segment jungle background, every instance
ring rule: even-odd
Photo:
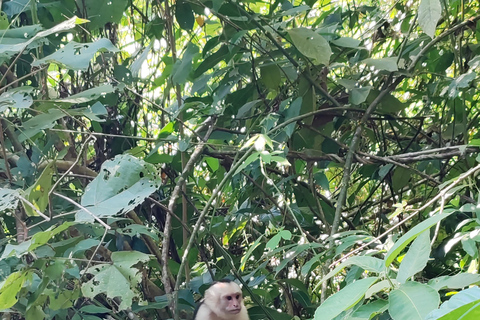
[[[480,3],[475,0],[368,1],[192,0],[0,0],[0,308],[2,319],[191,319],[195,305],[213,280],[229,278],[242,284],[250,319],[356,319],[480,319],[479,241],[480,100]]]

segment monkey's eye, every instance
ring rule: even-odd
[[[227,296],[226,299],[228,300],[232,300],[232,296]]]
[[[240,299],[240,295],[237,295],[236,298],[237,300]]]

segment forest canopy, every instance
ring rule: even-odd
[[[195,306],[212,281],[228,278],[241,284],[250,319],[441,320],[480,319],[479,262],[480,214],[480,105],[480,3],[475,0],[242,1],[196,0],[5,0],[0,3],[0,310],[3,319],[192,319]]]

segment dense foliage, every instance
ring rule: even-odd
[[[322,1],[116,0],[6,0],[1,2],[0,29],[0,309],[3,319],[191,319],[196,301],[213,280],[227,277],[242,282],[250,319],[398,319],[478,319],[480,315],[479,263],[480,221],[479,163],[480,3],[475,0]]]

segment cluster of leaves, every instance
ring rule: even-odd
[[[190,319],[197,299],[213,279],[232,277],[243,283],[250,319],[475,319],[480,312],[479,267],[479,133],[480,5],[475,0],[367,1],[237,1],[180,0],[174,1],[112,0],[12,0],[0,2],[0,181],[0,311],[13,319]]]

